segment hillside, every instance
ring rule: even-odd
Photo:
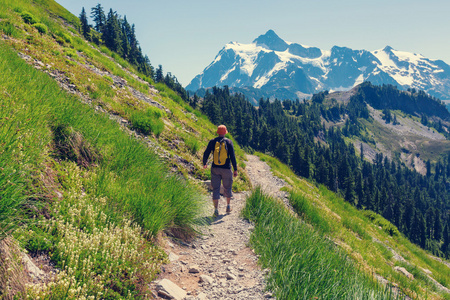
[[[50,295],[60,299],[69,289],[75,298],[91,295],[102,298],[143,297],[150,293],[148,283],[154,279],[166,257],[156,243],[163,234],[188,237],[194,235],[199,224],[198,214],[209,207],[201,180],[209,179],[209,172],[202,171],[200,150],[215,133],[216,128],[206,118],[183,102],[180,96],[162,83],[155,84],[152,79],[137,72],[134,67],[107,48],[86,42],[78,32],[79,20],[53,1],[2,1],[0,18],[1,94],[1,129],[0,206],[1,258],[0,284],[2,297],[17,295],[46,298]],[[21,263],[22,251],[28,251],[27,259],[44,268],[46,272],[25,273]],[[241,172],[233,188],[237,190],[250,188],[245,172]],[[237,145],[237,153],[241,163],[243,153]],[[56,270],[60,270],[56,278],[50,277]],[[27,283],[33,283],[32,288],[26,288]]]
[[[445,157],[450,150],[450,143],[448,139],[450,114],[442,102],[419,91],[412,90],[408,91],[401,91],[392,86],[376,86],[366,82],[346,92],[321,93],[314,96],[313,101],[324,103],[325,111],[322,115],[322,119],[327,128],[334,126],[344,129],[349,127],[348,121],[353,122],[346,113],[335,113],[340,105],[348,105],[350,98],[367,105],[367,115],[359,120],[357,132],[347,133],[358,152],[361,148],[361,143],[366,158],[374,161],[376,153],[383,154],[391,159],[397,158],[411,168],[426,176],[426,163],[429,161],[434,164]]]
[[[217,232],[222,220],[211,226],[212,206],[203,181],[210,179],[209,171],[202,171],[201,153],[208,140],[215,135],[217,121],[226,121],[235,141],[240,173],[233,186],[238,203],[232,215],[222,217],[254,229],[250,239],[240,241],[241,257],[251,261],[252,278],[245,277],[251,272],[239,271],[251,291],[258,290],[264,298],[294,299],[305,295],[327,299],[359,297],[373,299],[394,298],[393,292],[415,298],[450,299],[444,287],[449,285],[449,269],[442,261],[409,242],[394,226],[379,215],[365,209],[362,214],[341,197],[313,181],[312,176],[302,173],[300,178],[277,160],[262,154],[257,154],[269,164],[277,178],[270,174],[270,168],[253,156],[247,156],[242,147],[250,151],[257,149],[250,142],[266,145],[266,151],[282,158],[291,153],[276,126],[268,128],[269,123],[251,123],[259,113],[244,104],[249,102],[240,96],[235,119],[212,113],[231,113],[227,109],[217,110],[211,94],[193,108],[183,100],[183,96],[141,70],[104,45],[87,42],[80,32],[80,21],[52,0],[27,1],[0,0],[0,100],[0,295],[1,299],[27,298],[38,299],[151,299],[157,296],[153,283],[166,269],[171,258],[166,251],[170,242],[180,249],[187,246],[196,254],[211,246],[205,237],[197,234],[212,231],[216,242],[224,235],[234,238],[236,227],[226,226]],[[304,106],[293,106],[287,114],[280,103],[270,104],[266,101],[258,112],[264,114],[271,109],[273,122],[282,120],[295,110],[305,109],[302,123],[291,117],[287,124],[308,124],[303,132],[319,133],[320,114]],[[214,288],[220,292],[232,290],[225,298],[233,298],[236,268],[225,262],[218,267],[228,267],[229,276],[218,270]],[[251,189],[253,183],[273,187],[277,195],[286,195],[284,204]],[[226,101],[230,96],[228,92],[216,88],[214,93],[226,95]],[[287,183],[280,194],[278,177]],[[312,206],[300,203],[299,194],[303,195]],[[298,135],[305,143],[312,136]],[[206,261],[192,260],[192,264],[203,265]],[[244,219],[240,216],[239,207],[243,207]],[[210,257],[222,258],[225,252]],[[197,285],[198,275],[190,280]],[[270,292],[263,291],[265,282]],[[253,296],[243,293],[243,299]]]
[[[309,181],[295,175],[287,166],[276,159],[266,155],[258,154],[261,160],[269,165],[274,176],[286,186],[282,190],[288,192],[288,199],[283,200],[288,202],[291,211],[295,211],[309,225],[302,229],[307,231],[308,226],[313,228],[328,240],[332,240],[333,246],[343,251],[357,263],[357,269],[362,270],[377,282],[390,285],[393,289],[389,293],[396,294],[399,290],[407,295],[406,299],[448,299],[450,295],[448,290],[450,274],[450,265],[446,262],[429,254],[407,240],[403,234],[399,234],[396,227],[381,216],[368,210],[357,209],[322,185],[316,187]],[[279,268],[281,275],[287,269],[293,268],[296,263],[307,268],[309,264],[303,262],[301,257],[312,252],[321,259],[326,259],[327,253],[322,247],[320,238],[311,242],[317,246],[308,245],[308,239],[297,241],[295,235],[289,235],[290,227],[284,228],[279,224],[272,224],[254,233],[258,237],[252,237],[257,253],[264,257],[264,267]],[[269,207],[259,208],[261,222],[265,222],[269,219],[282,218],[278,212],[271,212],[270,201],[259,199],[253,205],[261,201],[259,205]],[[383,288],[379,289],[366,299],[386,299],[392,297],[392,294],[383,294]],[[282,286],[286,279],[272,272],[270,280],[278,281],[278,286]],[[292,261],[285,269],[279,261]],[[289,291],[300,288],[289,284]],[[287,248],[296,243],[295,250]],[[251,208],[254,214],[258,215],[258,210]],[[355,283],[354,290],[362,288]],[[295,276],[288,271],[285,276]],[[277,226],[281,227],[277,233]],[[277,243],[284,246],[277,247]],[[257,223],[256,227],[262,225]]]

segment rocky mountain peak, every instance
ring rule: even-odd
[[[282,39],[272,30],[268,30],[264,35],[261,35],[252,42],[259,46],[275,51],[284,51],[288,48],[288,44]]]
[[[394,50],[392,47],[387,45],[383,50],[385,53],[389,53],[393,51],[391,50]]]

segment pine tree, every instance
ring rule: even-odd
[[[122,49],[123,57],[127,59],[128,59],[131,51],[130,39],[131,31],[131,27],[126,18],[126,16],[124,16],[124,18],[121,23],[122,33]]]
[[[447,258],[450,258],[450,221],[447,221],[447,223],[444,229],[443,234],[443,242],[441,246],[441,250]]]
[[[94,22],[95,22],[95,26],[94,27],[97,32],[104,33],[104,28],[106,24],[106,17],[103,9],[100,3],[99,4],[91,9],[91,16]]]
[[[429,177],[431,176],[431,164],[430,160],[427,160],[426,163],[426,176]]]
[[[434,227],[434,223],[435,215],[434,209],[431,207],[429,207],[426,212],[425,216],[427,232],[426,236],[428,239],[432,239],[434,235],[433,231]]]
[[[397,120],[396,114],[394,114],[393,121],[393,125],[397,125],[400,124]]]
[[[122,31],[120,27],[120,23],[118,15],[110,8],[107,18],[104,32],[103,37],[105,44],[109,49],[121,55],[122,55],[122,36],[121,38]]]
[[[361,161],[364,161],[364,151],[363,144],[361,141],[360,148],[360,157]]]
[[[415,211],[415,207],[414,200],[410,198],[407,198],[405,206],[405,209],[402,215],[401,222],[400,230],[405,233],[406,236],[410,237],[410,233],[412,221]]]
[[[90,40],[91,38],[90,32],[90,28],[84,7],[82,7],[82,11],[79,17],[81,24],[81,32],[85,38],[85,39]]]
[[[382,215],[384,218],[388,220],[392,220],[394,216],[394,211],[393,206],[390,202],[384,209]]]
[[[253,131],[254,123],[253,119],[248,112],[247,114],[246,112],[244,119],[244,124],[245,140],[247,145],[251,145],[253,142]]]
[[[146,75],[152,78],[154,77],[154,69],[150,62],[150,60],[146,54],[144,57],[144,70],[141,71]]]
[[[164,82],[164,77],[162,65],[159,65],[156,71],[155,77],[155,81],[158,83],[160,82]]]
[[[416,211],[413,220],[410,233],[410,238],[412,242],[422,247],[425,247],[426,234],[426,230],[425,221],[420,211]]]
[[[129,33],[128,38],[130,47],[129,56],[129,60],[132,64],[137,65],[138,60],[140,55],[138,42],[135,33],[135,26],[133,23],[131,26],[131,30]]]
[[[355,191],[358,208],[362,208],[362,205],[365,205],[363,180],[361,171],[358,169],[357,171],[356,169],[355,180]]]
[[[192,102],[192,106],[194,109],[197,108],[199,101],[200,98],[199,98],[197,94],[194,94]]]
[[[317,170],[315,174],[315,177],[318,182],[322,184],[327,184],[328,180],[328,169],[326,165],[325,159],[323,156],[319,156],[319,160],[317,164],[318,165]]]
[[[264,153],[269,150],[270,138],[269,131],[268,127],[266,123],[264,123],[261,128],[260,130],[259,137],[259,150],[263,152]]]
[[[440,241],[442,237],[442,224],[440,215],[439,210],[436,209],[435,211],[434,234],[434,238],[436,241]]]
[[[347,201],[353,205],[355,205],[357,201],[356,202],[355,183],[353,179],[353,177],[351,174],[346,178],[345,187],[345,192],[344,197],[346,201]]]

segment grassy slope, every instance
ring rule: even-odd
[[[350,260],[343,250],[337,247],[318,230],[300,220],[285,207],[284,203],[264,195],[258,187],[254,193],[248,198],[243,212],[244,216],[255,223],[255,229],[251,237],[250,242],[260,256],[259,261],[264,268],[269,268],[271,271],[268,277],[268,285],[274,292],[277,299],[392,299],[392,291],[380,285],[374,280],[360,271],[354,261]]]
[[[379,143],[385,149],[394,153],[400,153],[403,151],[408,151],[408,154],[418,155],[424,161],[429,160],[434,163],[441,157],[442,153],[448,153],[450,150],[450,141],[446,140],[441,134],[442,139],[431,138],[427,136],[431,131],[432,136],[440,135],[433,130],[435,129],[425,127],[420,124],[420,120],[416,117],[409,117],[405,114],[399,111],[393,111],[392,113],[397,115],[397,119],[402,124],[407,124],[406,127],[395,125],[388,126],[383,122],[375,120],[371,122],[362,119],[363,124],[365,125],[370,136],[379,147]],[[412,133],[408,131],[409,126],[415,131]]]
[[[13,1],[1,0],[0,31],[8,37],[0,43],[0,77],[1,111],[0,150],[2,157],[0,164],[0,231],[18,229],[13,233],[20,245],[33,253],[46,252],[61,270],[55,284],[32,287],[21,293],[40,298],[120,297],[133,298],[145,297],[148,287],[147,283],[153,279],[165,256],[150,242],[162,231],[173,233],[192,234],[197,224],[196,219],[205,205],[201,187],[189,178],[208,178],[208,173],[201,172],[200,153],[209,138],[214,136],[215,127],[204,117],[182,102],[176,94],[163,85],[157,85],[158,93],[150,87],[151,79],[137,77],[132,67],[105,48],[98,49],[86,43],[71,27],[64,27],[64,22],[77,25],[77,19],[53,1]],[[4,267],[9,258],[0,256],[0,291],[5,294],[21,274]],[[39,33],[35,27],[24,22],[20,14],[26,11],[48,27],[48,33]],[[132,127],[155,125],[147,135],[132,133],[114,120],[124,121]],[[132,88],[164,105],[165,109],[160,110],[135,97]],[[71,85],[78,95],[84,95],[81,99],[62,90],[52,77]],[[248,180],[243,172],[235,187],[248,189]],[[147,145],[165,150],[165,164]],[[26,63],[11,48],[24,54],[40,71]],[[123,78],[129,87],[117,88],[115,75]],[[185,177],[170,173],[168,165]],[[237,146],[240,157],[244,154]],[[12,289],[9,295],[19,291]],[[94,67],[102,72],[93,72]]]
[[[365,131],[361,133],[371,148],[380,153],[395,157],[400,157],[401,152],[407,152],[407,156],[417,156],[423,161],[430,160],[433,164],[441,158],[443,153],[447,153],[450,149],[450,141],[445,139],[443,135],[438,134],[434,128],[427,127],[420,124],[420,118],[405,113],[398,110],[390,112],[397,116],[397,120],[402,124],[407,126],[398,126],[387,125],[381,120],[382,112],[371,108],[371,114],[374,118],[376,114],[378,120],[360,120],[363,126],[365,126]],[[336,99],[338,102],[347,103],[351,97],[356,91],[355,89],[345,92],[334,92],[327,95],[324,102],[326,104],[332,105],[332,99]],[[336,123],[324,121],[329,126],[344,126],[344,121]],[[432,138],[428,134],[433,131],[443,139],[436,139],[436,135]],[[354,139],[348,142],[354,142]],[[404,156],[402,158],[406,163]],[[407,165],[412,166],[408,162]],[[411,132],[409,128],[413,129]]]
[[[450,295],[441,292],[427,276],[425,270],[431,271],[431,277],[447,288],[450,284],[450,268],[433,259],[424,251],[410,242],[398,232],[394,226],[380,216],[373,213],[358,210],[338,196],[322,186],[318,188],[305,180],[299,178],[286,166],[275,159],[259,153],[260,158],[270,164],[275,175],[285,180],[290,185],[291,203],[300,215],[319,231],[328,236],[350,256],[356,261],[360,268],[370,277],[379,275],[397,285],[410,297],[422,299],[450,299]],[[397,266],[404,267],[416,278],[411,280],[393,269]],[[395,259],[393,252],[389,250],[387,246],[403,257],[407,262],[402,262]],[[376,242],[375,239],[383,243]]]

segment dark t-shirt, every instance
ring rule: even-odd
[[[237,168],[237,167],[234,149],[233,143],[230,139],[223,137],[219,136],[209,141],[208,145],[203,155],[203,165],[206,165],[208,159],[210,155],[214,150],[215,145],[217,141],[221,142],[223,138],[227,146],[228,157],[224,165],[218,165],[214,164],[214,160],[212,163],[212,167],[217,168],[231,169],[231,163],[233,166],[233,168],[236,172]]]

